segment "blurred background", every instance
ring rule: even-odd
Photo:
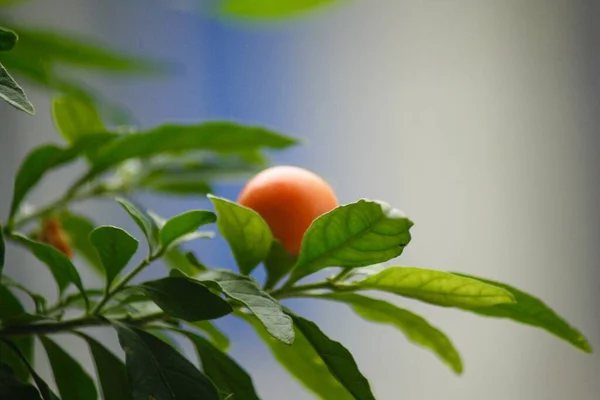
[[[365,197],[384,200],[405,211],[415,223],[413,240],[400,259],[393,263],[469,273],[511,283],[540,297],[585,333],[594,347],[600,344],[600,267],[600,213],[599,106],[600,94],[600,2],[552,0],[528,1],[422,0],[338,1],[294,17],[266,21],[215,15],[212,1],[186,0],[31,1],[0,9],[1,21],[70,33],[131,56],[168,61],[170,73],[156,78],[88,71],[85,67],[68,74],[85,81],[108,99],[127,105],[139,126],[146,128],[166,122],[195,122],[211,119],[227,119],[266,126],[302,139],[304,145],[272,156],[273,163],[301,165],[321,174],[334,187],[342,204]],[[305,300],[288,303],[321,325],[325,332],[351,349],[379,399],[519,399],[530,400],[599,399],[600,356],[575,351],[567,344],[540,330],[393,298],[397,302],[425,316],[453,339],[465,362],[464,376],[456,376],[430,353],[412,345],[394,328],[365,323],[343,305],[324,305]],[[7,215],[15,171],[29,148],[44,142],[60,142],[49,115],[52,92],[23,78],[21,82],[38,111],[33,118],[0,103],[0,210]],[[280,367],[250,329],[230,317],[218,322],[232,335],[232,355],[253,374],[258,391],[266,399],[300,400],[313,398]],[[32,257],[16,249],[9,253],[7,273],[52,297],[56,291],[46,270],[34,269]],[[204,199],[142,195],[137,200],[163,216],[173,216],[187,209],[211,207]],[[120,208],[106,201],[79,206],[102,224],[116,224],[135,231]],[[208,264],[230,268],[234,265],[223,240],[188,245]],[[56,196],[78,172],[70,169],[53,175],[30,200],[39,205]],[[63,338],[68,350],[84,359],[89,372],[93,370],[84,342]],[[216,194],[235,200],[243,182],[216,186]],[[99,332],[115,352],[121,351],[112,332]],[[43,351],[36,355],[44,377],[51,377]],[[142,278],[165,274],[158,266]]]

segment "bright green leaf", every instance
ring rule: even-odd
[[[123,229],[112,226],[102,226],[95,229],[90,233],[89,240],[96,249],[106,272],[106,287],[109,287],[114,279],[126,266],[138,248],[139,242]]]
[[[194,276],[207,269],[192,253],[183,253],[181,249],[177,247],[172,247],[165,252],[163,259],[170,268],[180,270],[187,276]]]
[[[34,386],[18,380],[13,369],[7,364],[0,362],[0,398],[8,400],[41,400],[40,394]]]
[[[138,287],[162,309],[168,314],[174,317],[189,321],[194,321],[214,319],[219,318],[232,312],[232,308],[225,300],[211,292],[211,291],[201,284],[186,278],[169,277],[147,282],[145,282]]]
[[[0,27],[0,51],[8,51],[12,49],[16,44],[18,40],[18,36],[14,31],[4,28]]]
[[[16,317],[25,313],[25,309],[17,298],[6,286],[0,285],[0,321],[7,319]],[[19,355],[9,348],[4,342],[0,341],[0,361],[9,364],[13,369],[20,380],[28,381],[30,374],[27,364],[19,357]],[[18,349],[19,353],[27,360],[31,360],[33,356],[33,337],[19,337],[13,339],[13,343]]]
[[[338,207],[315,220],[308,229],[303,239],[297,264],[291,274],[290,283],[295,282],[300,279],[324,268],[333,266],[351,268],[361,267],[390,260],[400,255],[406,245],[410,242],[411,237],[409,230],[413,224],[401,211],[392,208],[384,202],[361,200],[357,202]]]
[[[358,315],[367,320],[378,323],[386,324],[394,326],[403,332],[409,340],[416,344],[432,350],[434,353],[457,373],[462,373],[463,367],[460,355],[457,351],[448,337],[438,329],[431,325],[423,318],[407,310],[398,307],[385,301],[371,298],[353,293],[329,293],[327,294],[317,295],[314,297],[338,301],[348,304]]]
[[[54,342],[46,336],[40,336],[40,339],[47,353],[53,373],[56,384],[62,400],[80,400],[85,399],[94,400],[98,397],[94,382],[77,361]]]
[[[218,216],[217,225],[220,232],[229,244],[236,260],[241,273],[247,275],[261,262],[266,258],[269,252],[273,238],[272,234],[267,224],[256,212],[252,210],[225,199],[210,195],[208,196],[214,205]]]
[[[230,346],[230,342],[228,337],[224,333],[214,326],[215,325],[208,321],[195,321],[197,322],[190,323],[190,325],[205,333],[211,341],[214,346],[222,352],[226,352]]]
[[[262,290],[258,284],[253,278],[239,275],[227,270],[220,270],[212,269],[198,275],[196,279],[203,283],[208,284],[212,282],[228,297],[241,303],[254,313],[264,326],[267,331],[275,338],[286,344],[291,344],[294,340],[294,333],[293,324],[291,318],[283,312],[282,307],[279,302]]]
[[[127,379],[126,369],[124,363],[111,352],[105,348],[102,344],[87,335],[78,332],[76,333],[86,341],[90,349],[95,366],[103,398],[113,400],[133,400],[129,383]]]
[[[70,212],[61,213],[61,223],[63,231],[68,235],[71,245],[74,251],[79,254],[92,266],[93,270],[101,276],[105,276],[105,270],[98,254],[94,246],[90,243],[89,238],[90,233],[93,231],[96,225],[89,218]]]
[[[518,322],[543,329],[570,343],[574,346],[588,353],[592,353],[592,348],[590,344],[580,331],[573,327],[565,320],[539,299],[514,287],[501,283],[463,274],[456,274],[456,275],[475,280],[501,288],[509,292],[515,299],[517,303],[511,304],[498,304],[490,307],[473,309],[468,311],[481,315],[491,317],[511,319]]]
[[[138,226],[147,239],[151,251],[155,248],[159,229],[157,225],[152,218],[151,218],[144,212],[140,210],[137,206],[127,199],[121,198],[116,198],[116,200],[127,212]]]
[[[54,123],[57,129],[68,143],[72,143],[82,136],[88,134],[101,133],[105,131],[105,128],[99,113],[93,104],[89,101],[82,98],[71,95],[61,95],[53,98],[52,105],[52,112]]]
[[[270,349],[275,359],[294,377],[302,384],[320,398],[324,400],[353,400],[354,398],[332,375],[323,361],[311,344],[301,332],[296,327],[295,332],[295,339],[293,345],[287,345],[275,339],[266,332],[260,323],[254,316],[241,313],[235,314],[250,323],[258,335]]]
[[[507,290],[469,278],[465,278],[445,272],[411,267],[390,267],[377,274],[360,281],[355,282],[347,287],[357,290],[377,290],[389,292],[441,306],[449,306],[468,309],[479,307],[486,307],[498,304],[509,303],[514,303],[515,299]]]
[[[264,262],[267,277],[265,285],[265,289],[271,289],[284,277],[288,274],[297,262],[297,257],[289,253],[278,240],[273,240],[270,250]]]
[[[221,391],[237,400],[260,400],[255,389],[251,378],[248,374],[237,362],[215,347],[208,341],[202,337],[187,331],[177,330],[176,331],[186,336],[193,344],[202,363],[203,371]]]
[[[338,0],[288,0],[284,1],[274,0],[225,0],[221,7],[221,11],[227,14],[248,18],[267,19],[275,19],[291,17],[300,14],[315,10],[334,3]]]
[[[189,234],[193,234],[201,226],[216,222],[216,215],[210,211],[202,210],[192,210],[181,214],[168,220],[160,230],[160,234],[161,246],[168,249],[170,245],[177,243],[179,239]]]
[[[168,400],[187,399],[220,400],[217,390],[209,379],[199,371],[183,356],[170,346],[150,334],[135,328],[126,326],[119,323],[113,323],[118,333],[120,343],[126,355],[126,365],[134,399],[145,399]]]
[[[31,115],[35,115],[35,111],[34,107],[28,99],[22,88],[17,83],[11,76],[3,65],[0,63],[0,99],[4,100],[14,107]]]

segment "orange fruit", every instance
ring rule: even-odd
[[[305,169],[293,166],[275,166],[262,171],[249,181],[239,195],[238,203],[255,211],[263,218],[270,228],[275,238],[279,240],[288,252],[294,255],[299,253],[304,234],[314,220],[321,215],[330,211],[338,205],[337,199],[331,187],[319,176]]]
[[[44,221],[40,232],[39,239],[42,242],[51,245],[71,259],[73,258],[73,254],[67,234],[63,230],[60,221],[54,218],[51,218]]]

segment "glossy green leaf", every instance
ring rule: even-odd
[[[138,226],[147,239],[151,252],[156,247],[159,228],[152,218],[150,217],[129,200],[122,198],[116,198],[116,200],[127,212]]]
[[[150,334],[135,328],[125,326],[119,323],[113,323],[118,333],[120,343],[126,355],[126,365],[130,382],[135,400],[147,400],[153,398],[157,400],[197,399],[210,400],[220,400],[218,393],[212,382],[195,367],[183,356],[170,346]]]
[[[18,40],[17,34],[13,31],[2,27],[0,27],[0,51],[8,51],[14,48]]]
[[[297,264],[291,274],[290,282],[295,282],[304,277],[327,267],[335,266],[349,268],[361,267],[390,260],[400,255],[406,245],[410,242],[411,237],[409,230],[413,224],[401,211],[392,208],[384,202],[361,200],[357,202],[338,207],[315,220],[308,229],[303,239]]]
[[[62,400],[78,400],[85,399],[93,400],[99,398],[93,380],[76,360],[53,341],[44,335],[39,337],[48,356],[56,384]]]
[[[377,290],[389,292],[441,306],[449,306],[468,309],[479,307],[486,307],[498,304],[514,303],[515,299],[507,290],[469,278],[465,278],[445,272],[411,267],[390,267],[377,274],[347,286],[356,290]]]
[[[0,321],[16,317],[25,313],[25,309],[17,298],[6,286],[0,285]],[[6,363],[11,366],[20,380],[27,381],[30,375],[28,365],[19,356],[16,352],[10,349],[4,342],[0,341],[0,361]],[[19,353],[27,360],[31,360],[33,356],[33,337],[19,337],[12,340],[13,345],[18,349]]]
[[[94,363],[103,399],[118,400],[133,400],[125,366],[121,360],[97,341],[87,335],[78,332],[76,333],[86,341],[90,349]]]
[[[172,247],[165,252],[163,259],[170,268],[180,270],[187,276],[194,276],[207,269],[192,253],[184,253],[179,247]]]
[[[320,398],[324,400],[354,400],[354,398],[339,382],[331,373],[321,358],[307,339],[296,327],[295,332],[295,339],[293,345],[287,345],[275,339],[266,332],[260,323],[254,316],[241,313],[235,313],[249,323],[255,330],[257,334],[265,343],[271,351],[275,359],[296,379],[308,389]]]
[[[189,321],[194,321],[214,319],[219,318],[232,312],[231,306],[222,298],[212,293],[211,291],[201,284],[186,278],[176,277],[168,277],[157,280],[146,282],[139,286],[144,292],[149,297],[162,309],[168,314],[174,317]]]
[[[164,248],[169,248],[172,244],[176,244],[183,237],[187,235],[192,234],[198,230],[198,228],[204,225],[216,222],[216,216],[213,212],[204,210],[191,210],[176,216],[168,220],[160,230],[160,234],[161,246]]]
[[[265,289],[270,289],[276,286],[279,281],[291,271],[297,261],[297,257],[289,253],[278,240],[273,240],[270,250],[264,262],[265,269],[267,274],[267,278],[265,284]]]
[[[110,287],[111,283],[126,266],[138,248],[139,242],[123,229],[112,226],[100,226],[91,232],[89,238],[90,242],[96,249],[104,267],[106,274],[106,287]]]
[[[14,107],[31,115],[35,115],[35,111],[34,107],[28,99],[24,91],[17,83],[8,72],[4,66],[0,63],[0,99],[2,99]]]
[[[13,342],[6,340],[0,339],[0,343],[8,350],[12,351],[15,356],[20,359],[27,368],[35,383],[43,400],[61,400],[53,392],[49,387],[45,381],[37,374],[31,365],[30,362],[31,357],[27,358]]]
[[[398,307],[385,301],[364,296],[352,293],[326,293],[328,294],[317,295],[314,297],[342,302],[348,304],[358,315],[371,322],[386,324],[394,326],[404,333],[411,342],[429,349],[433,351],[436,355],[457,373],[461,374],[463,370],[462,359],[450,340],[445,334],[435,327],[431,325],[423,318],[407,310]]]
[[[32,385],[23,382],[16,378],[14,371],[10,365],[0,362],[0,398],[7,400],[41,400],[38,390]]]
[[[92,103],[84,98],[71,95],[60,95],[53,98],[52,105],[52,112],[54,124],[63,137],[68,143],[72,143],[82,136],[87,134],[100,133],[104,132],[105,128],[98,111]]]
[[[210,340],[213,345],[222,352],[226,352],[230,346],[230,342],[228,337],[220,330],[214,326],[215,325],[208,321],[197,321],[189,324],[206,334]]]
[[[71,246],[75,253],[80,255],[89,263],[93,270],[101,276],[105,276],[105,271],[101,260],[94,246],[90,243],[89,238],[90,233],[95,229],[96,224],[86,217],[70,212],[62,213],[60,219],[63,231],[68,235]]]
[[[211,344],[211,343],[202,337],[187,331],[178,330],[176,331],[186,336],[193,344],[202,363],[203,371],[212,382],[216,385],[219,390],[227,395],[232,395],[232,398],[238,400],[259,400],[257,393],[251,378],[245,370],[234,360]]]
[[[6,244],[5,246],[4,231],[2,226],[0,223],[0,281],[2,278],[2,273],[4,268],[5,262]]]
[[[234,15],[239,17],[263,19],[274,19],[285,18],[308,12],[317,10],[325,6],[335,3],[338,0],[288,0],[284,1],[272,0],[225,0],[221,7],[221,11],[227,14]]]
[[[273,240],[273,236],[268,226],[259,214],[252,210],[225,199],[210,195],[209,198],[215,207],[218,218],[217,225],[220,232],[227,241],[237,262],[239,269],[242,274],[247,275],[261,262],[267,257]]]
[[[276,149],[282,149],[297,143],[292,139],[262,128],[244,126],[226,122],[213,122],[197,125],[164,125],[143,133],[126,135],[102,148],[94,158],[94,165],[97,172],[103,171],[126,160],[134,158],[146,158],[160,154],[181,151],[203,150],[230,153],[256,149],[266,147]]]
[[[23,236],[14,234],[13,237],[16,241],[27,247],[35,256],[38,260],[46,265],[50,270],[58,286],[61,293],[65,290],[70,283],[73,283],[79,290],[87,302],[87,296],[78,272],[68,257],[58,250],[47,244],[35,241]]]
[[[568,342],[587,353],[592,353],[592,348],[590,344],[583,334],[555,312],[541,300],[531,295],[516,288],[502,283],[463,274],[456,274],[456,275],[470,279],[476,280],[485,284],[489,284],[503,289],[510,293],[515,299],[517,303],[511,304],[499,304],[488,307],[469,310],[474,313],[484,316],[510,319],[524,324],[543,329],[552,334]]]
[[[344,387],[358,400],[374,400],[375,398],[370,388],[370,384],[360,371],[351,353],[342,345],[326,336],[315,323],[296,314],[290,313],[296,327],[301,332],[321,358],[329,370]]]
[[[281,304],[261,289],[259,285],[253,278],[239,275],[227,270],[222,270],[212,269],[198,275],[196,279],[208,285],[213,282],[219,290],[228,297],[241,303],[254,313],[264,326],[267,331],[275,338],[287,344],[291,344],[294,339],[294,333],[293,324],[291,318],[283,312]]]

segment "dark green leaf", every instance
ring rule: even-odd
[[[207,321],[197,321],[189,324],[203,332],[209,337],[213,345],[221,351],[225,352],[229,349],[230,343],[229,338],[212,324],[211,322]]]
[[[98,395],[92,378],[88,375],[77,361],[54,342],[46,336],[40,336],[40,339],[45,349],[52,368],[55,381],[62,400],[78,400],[87,399],[92,400],[97,399]]]
[[[511,319],[518,322],[543,329],[568,342],[587,353],[591,353],[592,349],[591,345],[579,330],[572,326],[543,302],[539,299],[514,287],[502,283],[463,274],[455,274],[463,277],[472,279],[501,288],[509,292],[515,299],[517,303],[511,304],[498,304],[490,307],[473,309],[468,311],[481,315],[491,317]]]
[[[290,283],[330,266],[353,268],[365,266],[393,259],[401,254],[405,246],[410,242],[411,237],[409,230],[413,224],[403,213],[382,202],[361,200],[355,203],[341,206],[315,220],[306,232],[302,242],[299,258],[297,264],[291,274]]]
[[[167,250],[164,255],[163,258],[166,263],[170,268],[179,270],[183,272],[186,276],[195,276],[200,272],[206,270],[206,266],[200,263],[192,253],[184,254],[181,249],[177,247],[174,247]]]
[[[248,374],[238,363],[215,347],[208,341],[202,337],[187,331],[179,330],[176,331],[188,337],[195,347],[203,367],[203,371],[221,391],[229,395],[233,395],[233,399],[240,400],[259,400],[251,378]]]
[[[180,353],[184,354],[183,350],[170,334],[161,328],[151,328],[145,327],[143,331],[150,333],[176,350]],[[165,329],[171,329],[174,327],[165,327]]]
[[[13,238],[20,243],[29,248],[36,258],[47,266],[50,270],[56,281],[61,293],[65,290],[70,283],[73,283],[79,290],[87,302],[87,296],[80,277],[76,269],[68,257],[58,250],[49,245],[35,241],[23,236],[14,234]]]
[[[284,277],[291,271],[297,261],[297,257],[289,253],[278,240],[273,240],[269,253],[264,261],[265,268],[267,273],[267,277],[265,285],[265,289],[271,289]]]
[[[14,48],[18,40],[18,36],[14,31],[4,28],[0,27],[0,51],[8,51]]]
[[[2,274],[5,263],[5,256],[6,248],[4,236],[4,231],[2,226],[0,223],[0,281],[2,278]]]
[[[147,239],[151,251],[155,248],[159,229],[156,223],[144,212],[143,212],[135,205],[130,201],[123,198],[116,198],[116,200],[127,212],[135,222],[141,230]]]
[[[281,363],[284,368],[302,384],[323,400],[353,400],[354,398],[332,375],[321,358],[307,339],[296,327],[295,332],[295,339],[293,345],[286,345],[267,334],[257,319],[253,316],[241,313],[235,313],[240,317],[250,323],[256,332],[270,349],[275,359]]]
[[[433,351],[434,353],[457,373],[462,373],[463,367],[461,359],[459,354],[448,337],[442,332],[430,324],[423,318],[407,310],[398,307],[385,301],[371,298],[352,293],[327,293],[329,294],[317,295],[315,297],[339,301],[347,304],[352,307],[357,314],[367,320],[378,323],[393,325],[403,332],[410,341]]]
[[[224,300],[199,283],[190,280],[186,278],[170,277],[157,280],[146,282],[139,286],[156,304],[168,314],[174,317],[189,321],[193,321],[213,319],[219,318],[232,312],[231,306]]]
[[[181,214],[172,218],[167,221],[160,231],[161,244],[163,248],[167,248],[172,244],[177,243],[183,236],[196,232],[199,227],[216,221],[216,215],[210,211],[202,210],[192,210]]]
[[[17,298],[6,286],[0,285],[0,321],[7,319],[16,317],[25,313],[25,309]],[[26,363],[19,357],[19,355],[9,348],[4,342],[0,341],[0,361],[9,364],[13,369],[20,380],[28,381],[30,373]],[[16,347],[21,355],[27,360],[31,360],[33,356],[33,337],[21,337],[13,339],[13,343]]]
[[[229,244],[237,262],[240,272],[247,275],[261,262],[266,258],[269,252],[273,238],[271,231],[266,223],[259,214],[252,210],[225,199],[210,195],[208,196],[214,205],[218,216],[217,225],[220,232]]]
[[[164,153],[181,151],[204,150],[231,153],[267,147],[277,149],[285,148],[295,144],[295,140],[267,130],[262,128],[248,127],[226,122],[215,122],[198,125],[187,126],[181,125],[165,125],[143,133],[127,135],[112,143],[102,148],[94,158],[95,169],[98,173],[131,158],[145,158]]]
[[[166,400],[187,399],[220,400],[217,390],[209,379],[194,367],[189,361],[170,346],[150,334],[135,328],[131,328],[119,323],[113,323],[118,333],[120,343],[126,355],[126,364],[130,383],[132,387],[134,400],[147,400],[153,398],[157,400]]]
[[[32,367],[29,361],[30,357],[28,359],[14,343],[6,340],[0,339],[0,344],[4,344],[5,348],[13,352],[13,354],[20,359],[27,368],[33,379],[40,393],[43,400],[61,400],[53,392],[49,387],[45,381],[38,375]]]
[[[338,0],[288,0],[284,1],[264,0],[225,0],[221,7],[221,11],[227,14],[248,18],[267,19],[276,19],[290,17],[320,8],[333,3]]]
[[[18,380],[12,368],[7,364],[0,362],[0,398],[6,400],[41,400],[40,394],[35,387],[31,385]]]
[[[84,334],[78,332],[76,333],[86,341],[90,349],[94,362],[103,398],[113,400],[132,400],[131,389],[127,377],[126,369],[123,362],[96,340]]]
[[[212,269],[198,275],[197,279],[201,282],[209,285],[211,282],[228,297],[241,303],[253,312],[272,336],[286,344],[291,344],[294,339],[294,332],[291,318],[283,312],[282,307],[278,301],[274,299],[260,288],[258,284],[253,278],[239,275],[227,270],[218,270]]]
[[[23,90],[11,76],[3,65],[0,63],[0,99],[4,100],[14,107],[31,115],[35,114],[34,106],[31,104]]]
[[[106,272],[106,287],[109,287],[114,279],[126,266],[137,250],[139,242],[123,229],[112,226],[102,226],[93,230],[89,236],[89,240],[96,249]]]
[[[7,276],[3,275],[0,284],[8,287],[12,287],[17,289],[28,295],[31,299],[35,306],[37,313],[43,313],[46,305],[46,301],[44,297],[39,294],[33,292],[26,287]]]
[[[61,214],[61,222],[63,230],[68,236],[73,250],[82,256],[93,268],[93,270],[103,276],[105,275],[105,271],[99,256],[96,250],[89,240],[89,236],[96,226],[91,220],[83,216],[69,212]]]
[[[357,290],[377,290],[389,292],[441,306],[450,306],[468,309],[479,307],[486,307],[498,304],[514,303],[515,299],[509,292],[502,288],[484,283],[473,279],[460,277],[446,272],[410,267],[390,267],[377,274],[347,286]]]
[[[90,101],[83,98],[70,95],[61,95],[54,97],[52,104],[52,113],[55,126],[68,143],[72,143],[82,136],[87,134],[100,133],[106,131],[98,111]]]

